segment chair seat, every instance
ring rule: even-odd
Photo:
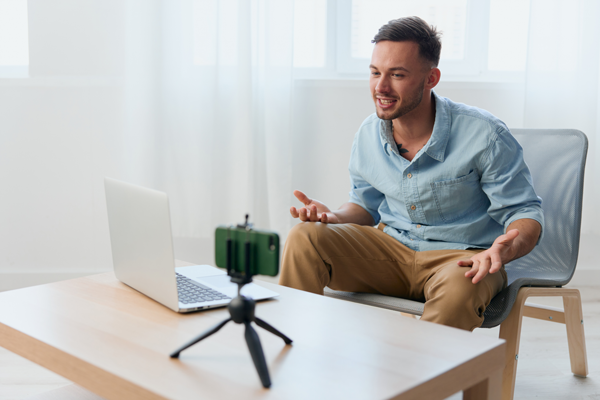
[[[424,303],[400,298],[387,296],[379,294],[346,292],[342,291],[336,291],[326,287],[324,290],[324,294],[329,297],[345,300],[368,305],[416,315],[423,315]]]
[[[513,304],[521,287],[528,286],[554,287],[559,286],[556,281],[535,279],[520,278],[516,280],[493,298],[484,313],[484,321],[481,328],[492,328],[500,325],[510,312]],[[326,287],[324,291],[325,296],[392,310],[421,316],[424,310],[424,303],[406,299],[379,294],[365,293],[357,293],[341,291],[336,291]]]

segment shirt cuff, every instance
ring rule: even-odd
[[[521,211],[514,214],[504,223],[504,233],[506,233],[508,229],[509,225],[515,221],[522,219],[531,219],[536,221],[540,224],[541,228],[541,232],[536,245],[540,243],[544,235],[544,230],[545,225],[544,218],[543,214],[541,210],[531,209]]]

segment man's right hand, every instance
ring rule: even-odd
[[[290,209],[291,217],[298,218],[302,221],[307,221],[327,223],[340,223],[338,218],[327,206],[315,199],[311,199],[302,192],[295,189],[294,194],[298,200],[304,204],[304,207],[297,209],[293,205]]]

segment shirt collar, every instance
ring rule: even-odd
[[[434,97],[436,108],[436,113],[432,135],[422,151],[427,154],[432,158],[440,162],[444,162],[446,147],[449,139],[451,118],[445,99],[439,96],[432,90],[432,96]],[[393,137],[392,124],[392,120],[380,120],[380,139],[383,146],[388,148],[397,155],[400,155]]]
[[[386,120],[380,119],[380,135],[381,143],[387,153],[388,152],[388,148],[397,155],[401,155],[397,149],[397,146],[393,137],[392,126],[392,120]]]
[[[439,96],[432,90],[432,94],[435,100],[436,108],[436,113],[432,135],[425,147],[424,151],[432,158],[440,162],[444,162],[446,147],[450,136],[451,118],[447,103],[446,103],[445,99]]]

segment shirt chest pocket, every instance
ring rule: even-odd
[[[464,217],[468,214],[478,209],[486,204],[487,197],[481,188],[479,177],[476,171],[472,170],[466,175],[453,179],[430,182],[432,189],[437,209],[442,220],[447,223],[456,221]]]

